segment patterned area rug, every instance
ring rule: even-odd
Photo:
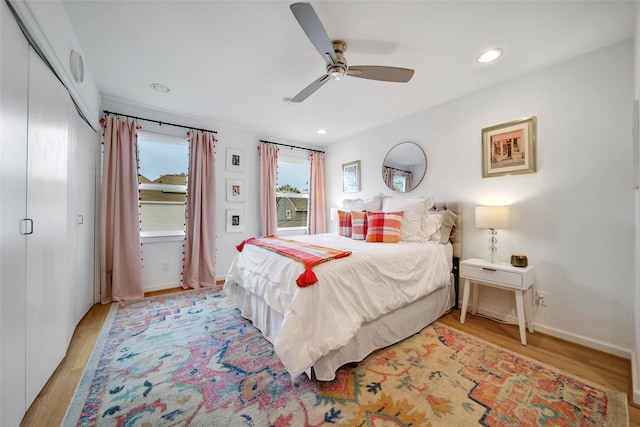
[[[301,376],[293,383],[275,354],[272,345],[239,312],[220,288],[180,293],[113,305],[81,381],[63,422],[63,426],[324,426],[328,425],[371,426],[628,426],[626,396],[555,370],[435,322],[401,343],[373,353],[356,367],[342,366],[333,382],[316,382]]]

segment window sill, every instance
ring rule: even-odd
[[[176,232],[142,232],[140,235],[141,243],[149,243],[172,242],[183,241],[185,237],[185,233],[181,231]]]
[[[305,226],[303,227],[292,227],[278,228],[277,230],[278,236],[289,236],[306,235],[307,233],[307,227]]]

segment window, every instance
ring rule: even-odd
[[[138,137],[139,176],[141,236],[179,235],[184,233],[188,160],[188,144],[186,138],[173,137],[145,132],[139,132]]]
[[[306,233],[308,213],[308,201],[310,170],[310,164],[307,157],[299,157],[278,155],[278,165],[276,189],[277,225],[279,231],[291,231],[297,234],[302,233]]]
[[[397,192],[405,192],[406,190],[406,176],[394,175],[393,180],[393,190]]]

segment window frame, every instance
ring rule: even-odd
[[[307,166],[309,175],[308,178],[310,184],[310,160],[307,152],[292,151],[285,154],[278,154],[278,163],[286,163],[303,165]],[[306,223],[304,226],[286,227],[278,227],[277,231],[279,235],[302,235],[307,234],[309,217],[309,212],[307,211]],[[302,198],[309,199],[309,193],[285,193],[276,191],[276,198],[280,197],[297,198]],[[278,188],[278,184],[276,180],[276,189]]]
[[[185,223],[186,221],[186,196],[188,180],[188,173],[189,159],[187,153],[187,174],[186,176],[187,184],[183,185],[172,184],[144,183],[138,182],[138,191],[147,190],[161,191],[168,193],[181,193],[185,194],[185,202],[168,202],[146,201],[140,200],[139,204],[148,203],[185,204]],[[138,131],[137,141],[142,140],[149,142],[184,146],[189,150],[187,137],[174,136],[145,131]],[[142,231],[142,224],[141,222],[140,237],[143,242],[152,242],[182,240],[185,235],[185,230],[170,230]],[[138,165],[141,161],[139,147],[138,148]]]

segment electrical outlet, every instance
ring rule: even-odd
[[[161,270],[164,272],[169,271],[169,263],[167,262],[163,262],[161,266]]]
[[[538,291],[537,296],[536,304],[542,306],[547,306],[547,297],[546,293],[540,292],[539,293]]]

